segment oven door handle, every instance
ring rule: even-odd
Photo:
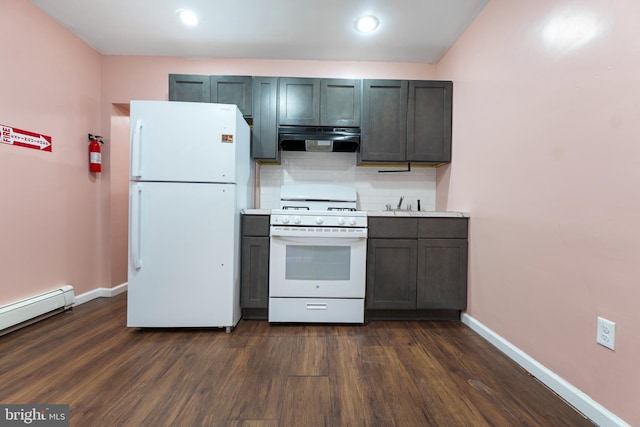
[[[295,237],[287,236],[271,235],[271,238],[286,242],[305,244],[305,245],[320,244],[334,243],[347,244],[360,242],[366,240],[366,236],[358,237],[338,238],[334,236],[320,237]]]

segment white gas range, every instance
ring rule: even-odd
[[[355,188],[341,185],[309,184],[292,184],[281,187],[280,209],[271,210],[269,293],[269,322],[305,322],[364,323],[364,307],[366,264],[367,212],[356,211],[357,195]]]

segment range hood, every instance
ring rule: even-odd
[[[318,127],[290,126],[282,126],[278,128],[278,139],[280,148],[284,151],[337,152],[357,152],[360,142],[360,128]]]

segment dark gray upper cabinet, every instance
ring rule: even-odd
[[[360,127],[361,101],[361,80],[347,79],[283,78],[279,78],[279,125],[320,126],[349,127]]]
[[[248,76],[219,76],[197,75],[169,74],[169,101],[176,101],[218,103],[233,104],[237,105],[242,113],[246,117],[251,117],[252,113],[252,77]]]
[[[406,161],[407,109],[408,81],[386,80],[363,80],[363,92],[361,142],[359,157],[359,162],[401,162]]]
[[[355,79],[322,79],[320,83],[320,126],[348,127],[359,127],[361,122],[361,103],[362,81]]]
[[[252,157],[257,160],[269,161],[276,162],[280,161],[280,152],[278,148],[277,119],[278,77],[254,77],[252,94],[253,102]]]
[[[361,140],[358,155],[358,164],[377,163],[418,163],[436,165],[451,162],[452,110],[452,97],[453,85],[451,81],[428,81],[333,79],[280,77],[216,76],[169,74],[169,101],[214,102],[236,104],[250,123],[252,116],[254,126],[252,152],[253,158],[264,161],[279,162],[277,131],[279,125],[303,126],[361,127]]]
[[[451,162],[452,91],[452,81],[405,81],[383,80],[364,80],[363,84],[362,135],[359,163],[394,162],[413,162],[433,164]]]
[[[406,160],[416,162],[451,162],[452,98],[452,81],[409,81],[407,132]]]
[[[279,125],[290,125],[313,126],[318,125],[320,121],[320,79],[302,78],[279,78],[279,108],[278,121]]]
[[[211,97],[210,95],[211,102],[227,104],[234,104],[238,106],[244,117],[252,117],[252,76],[211,76]]]
[[[202,102],[211,102],[211,91],[210,76],[199,75],[169,74],[169,101]]]

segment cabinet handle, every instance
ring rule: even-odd
[[[132,134],[131,145],[131,171],[132,177],[142,177],[142,157],[141,153],[142,147],[141,134],[143,126],[143,122],[140,119],[136,121]]]
[[[142,184],[137,184],[132,188],[131,197],[131,226],[130,251],[134,268],[139,271],[142,266],[142,259],[141,255],[142,241],[141,218],[142,210]]]
[[[325,303],[307,303],[306,306],[308,310],[327,310],[327,304]]]

